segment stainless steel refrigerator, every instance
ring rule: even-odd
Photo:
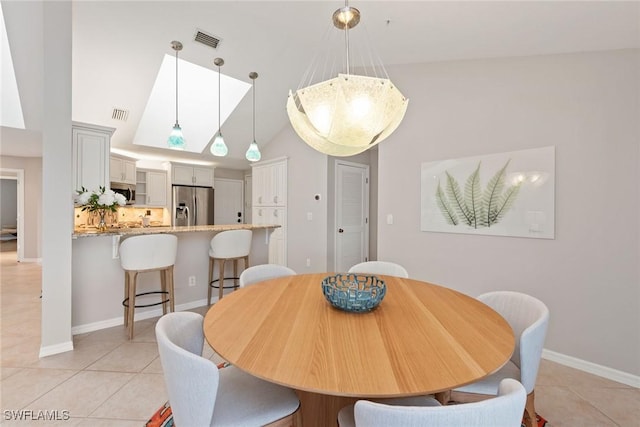
[[[173,185],[172,210],[172,226],[214,225],[214,189],[210,187],[203,187],[189,186]]]

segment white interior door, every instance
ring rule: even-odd
[[[336,165],[336,199],[335,203],[336,213],[335,264],[337,272],[345,272],[353,265],[368,260],[368,233],[369,189],[369,166],[350,162],[338,161]]]
[[[231,224],[244,223],[244,210],[243,206],[244,200],[244,195],[243,191],[244,184],[243,180],[215,178],[214,215],[214,224]]]

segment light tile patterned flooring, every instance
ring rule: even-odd
[[[41,306],[40,298],[41,269],[39,265],[15,262],[15,252],[0,252],[1,339],[0,366],[0,424],[21,426],[123,426],[142,426],[151,414],[167,400],[154,334],[155,318],[136,322],[136,334],[134,340],[128,342],[124,327],[120,326],[86,334],[74,336],[74,351],[39,359]],[[536,404],[538,412],[546,418],[552,427],[603,426],[640,427],[640,390],[551,362],[543,360],[536,388]],[[56,422],[30,421],[10,421],[6,411],[23,409],[57,411],[62,418],[67,410],[71,419]],[[205,355],[218,363],[218,356],[206,345]],[[204,314],[207,308],[194,310]]]

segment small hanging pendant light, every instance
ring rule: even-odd
[[[171,133],[168,139],[167,143],[169,148],[179,150],[184,150],[185,146],[185,140],[183,136],[181,128],[178,121],[178,53],[183,47],[182,43],[178,41],[172,41],[171,44],[172,49],[175,51],[176,61],[176,98],[175,96],[176,104],[176,121]]]
[[[256,72],[252,72],[248,75],[252,80],[253,102],[253,140],[246,152],[246,159],[251,162],[255,162],[261,160],[261,154],[257,145],[255,135],[255,117],[256,113],[255,102],[255,79],[258,78],[258,74]]]
[[[218,78],[219,82],[218,87],[218,121],[219,127],[218,131],[215,136],[214,141],[210,148],[211,153],[215,156],[223,157],[227,155],[228,149],[224,141],[223,137],[221,133],[221,116],[220,109],[221,103],[220,101],[221,97],[220,90],[221,86],[220,82],[221,80],[220,67],[225,64],[223,58],[215,58],[214,63],[218,68]]]

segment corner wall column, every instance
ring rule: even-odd
[[[72,271],[71,266],[72,252],[73,212],[71,187],[71,147],[72,143],[71,124],[72,84],[72,5],[70,1],[43,1],[43,68],[44,74],[42,112],[43,127],[42,138],[43,152],[42,231],[42,321],[40,357],[73,350],[73,344],[71,332]]]

